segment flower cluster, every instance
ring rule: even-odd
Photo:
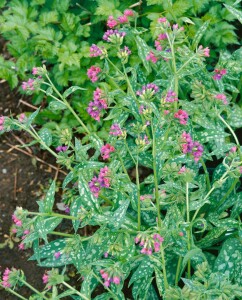
[[[35,80],[31,78],[26,82],[24,81],[22,84],[22,89],[28,91],[26,90],[34,91],[35,89],[35,85],[34,87]]]
[[[221,100],[226,106],[228,103],[226,96],[227,95],[221,94],[217,94],[215,97],[215,99]]]
[[[107,26],[112,29],[113,28],[120,24],[127,23],[129,22],[128,17],[132,17],[134,16],[134,12],[132,10],[128,9],[126,10],[125,10],[123,15],[119,16],[117,20],[114,20],[116,19],[112,16],[109,16],[107,22]]]
[[[103,159],[109,159],[110,157],[110,153],[115,151],[115,148],[109,144],[105,144],[107,145],[103,145],[101,148],[101,155]]]
[[[9,278],[11,274],[11,270],[7,268],[6,268],[3,274],[3,278],[1,279],[4,280],[0,283],[6,288],[10,288],[12,286],[9,280]]]
[[[63,152],[67,151],[68,147],[69,146],[58,146],[58,148],[57,146],[55,150],[58,152]]]
[[[95,66],[91,66],[87,71],[87,75],[88,77],[93,83],[97,81],[98,80],[98,76],[97,76],[101,71],[101,69],[100,68]]]
[[[1,132],[4,128],[5,117],[3,116],[1,116],[0,119],[0,130]]]
[[[113,16],[109,16],[107,23],[107,25],[109,28],[113,28],[118,25],[118,23],[114,18]]]
[[[23,113],[21,113],[18,118],[18,120],[22,123],[27,119],[25,114]]]
[[[136,94],[142,98],[143,99],[148,100],[152,98],[159,90],[158,86],[154,85],[156,84],[150,83],[148,84],[143,86],[142,89],[137,91]]]
[[[131,53],[131,50],[126,46],[125,45],[123,49],[120,49],[120,50],[117,55],[119,58],[123,60],[123,63],[126,63],[128,61],[128,57]]]
[[[105,99],[103,97],[103,91],[99,88],[97,88],[94,92],[93,96],[94,96],[93,101],[90,102],[88,107],[87,110],[88,114],[94,119],[98,121],[100,121],[100,118],[101,112],[103,109],[107,109],[107,103]]]
[[[115,123],[111,126],[110,131],[110,135],[117,136],[122,136],[123,134],[123,132],[120,127],[119,124]]]
[[[214,80],[221,80],[221,79],[227,72],[227,70],[225,69],[220,69],[222,70],[216,69],[214,70],[215,74],[213,77]]]
[[[107,188],[111,187],[110,186],[110,180],[111,182],[110,176],[110,172],[107,166],[103,167],[105,168],[101,168],[99,174],[97,178],[95,175],[89,183],[89,187],[91,191],[95,197],[98,197],[100,191],[102,187]]]
[[[116,28],[115,30],[111,29],[112,30],[107,30],[103,36],[103,40],[105,40],[105,41],[114,43],[121,44],[125,35],[126,35],[126,33],[118,30]]]
[[[108,272],[102,269],[100,271],[101,276],[104,280],[104,286],[109,287],[111,283],[113,283],[117,285],[121,284],[120,283],[120,277],[118,276],[110,276]]]
[[[155,47],[157,51],[162,51],[163,49],[162,44],[161,46],[161,41],[165,40],[166,38],[167,40],[167,35],[166,33],[163,33],[159,34],[157,39],[155,41]]]
[[[171,90],[170,89],[167,93],[166,98],[165,96],[165,101],[171,103],[172,103],[179,100],[178,99],[178,98],[175,92]]]
[[[21,227],[22,226],[22,222],[14,213],[12,216],[12,219],[14,223],[17,227]]]
[[[164,238],[159,234],[155,233],[152,238],[149,236],[145,236],[141,234],[137,235],[137,237],[135,237],[135,243],[142,247],[140,253],[148,255],[152,255],[153,251],[155,252],[159,252],[160,250],[161,243],[164,241]]]
[[[151,50],[147,56],[146,57],[147,62],[148,61],[153,61],[151,62],[155,63],[159,60],[158,59]]]
[[[201,144],[197,141],[193,141],[189,133],[184,132],[182,135],[182,140],[186,143],[182,144],[182,152],[185,154],[190,153],[193,155],[195,163],[196,162],[201,158],[203,152],[203,148]]]
[[[102,52],[101,48],[99,48],[96,44],[92,44],[92,46],[90,48],[90,57],[98,57],[103,55],[103,50]]]
[[[180,110],[177,111],[174,115],[175,118],[179,119],[180,124],[185,125],[187,124],[188,117],[188,113],[185,111],[180,109]]]
[[[201,44],[198,49],[198,53],[205,57],[209,57],[210,55],[210,49],[208,47],[204,48],[203,47]]]

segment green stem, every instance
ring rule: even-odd
[[[240,158],[241,162],[242,160],[242,154],[240,148],[240,144],[237,137],[235,133],[231,127],[220,115],[219,113],[218,115],[219,119],[223,122],[230,131],[233,136],[236,143],[238,147],[238,151]]]
[[[219,207],[220,207],[227,198],[231,193],[234,189],[236,185],[239,181],[239,178],[236,178],[231,186],[227,192],[222,198],[216,206]]]
[[[121,75],[125,77],[125,74],[120,71],[118,67],[114,64],[113,63],[108,57],[106,58],[107,60],[117,72]]]
[[[138,211],[138,223],[137,230],[140,231],[141,227],[141,208],[140,191],[139,174],[138,168],[139,164],[138,159],[138,155],[137,155],[136,172],[136,181],[137,189]]]
[[[66,286],[68,289],[72,290],[75,294],[79,295],[82,299],[87,300],[91,300],[84,295],[68,284],[64,281],[61,283]]]
[[[46,74],[46,78],[47,78],[51,85],[51,86],[56,93],[67,107],[73,115],[81,125],[86,131],[89,135],[91,132],[89,130],[82,121],[70,105],[68,101],[64,98],[62,94],[57,90],[55,86],[50,79],[48,75],[49,74]]]
[[[174,91],[176,94],[178,98],[178,81],[177,72],[176,63],[174,47],[174,39],[172,42],[169,35],[167,32],[167,38],[171,49],[172,59],[172,63],[174,75]],[[175,100],[174,105],[175,111],[177,108],[177,100],[176,102]]]
[[[176,275],[175,280],[175,285],[177,286],[179,281],[180,273],[181,266],[182,260],[182,256],[179,256],[178,262],[177,265]]]
[[[202,166],[203,167],[206,178],[207,186],[208,190],[212,189],[211,188],[211,184],[208,171],[206,165],[203,160],[204,159],[200,159]]]
[[[55,213],[51,212],[53,213],[45,213],[31,212],[27,212],[28,215],[46,216],[47,217],[57,217],[65,219],[76,220],[80,220],[80,218],[72,216],[66,215]]]
[[[191,57],[178,69],[177,74],[179,74],[182,69],[187,65],[191,62],[190,61],[194,59],[194,56],[195,58],[197,54],[195,54]]]
[[[160,249],[162,261],[162,266],[164,281],[164,283],[165,291],[169,286],[167,278],[166,267],[166,263],[165,259],[163,246],[161,242],[161,244]]]
[[[119,152],[117,150],[117,154],[121,164],[123,171],[127,176],[129,179],[131,181],[128,173],[126,168],[125,167],[123,160]]]
[[[103,199],[103,201],[104,199],[106,203],[110,205],[113,205],[113,202],[105,196],[101,194],[99,194],[99,197]]]
[[[64,233],[55,231],[51,231],[53,232],[50,232],[50,234],[55,235],[66,237],[74,237],[74,235],[72,234]]]
[[[23,300],[28,300],[28,299],[22,296],[10,288],[5,288],[0,282],[0,286],[2,286],[7,292],[11,293],[19,298]]]
[[[186,217],[188,225],[189,225],[187,229],[187,241],[188,253],[191,249],[191,234],[190,219],[189,202],[189,184],[190,183],[186,182],[186,215],[187,215]],[[192,278],[191,277],[191,262],[189,258],[188,263],[188,279]]]
[[[156,157],[156,142],[155,133],[153,125],[153,123],[151,120],[151,125],[153,140],[152,154],[153,158],[153,169],[154,175],[155,191],[155,195],[157,211],[158,223],[158,227],[160,231],[161,228],[161,222],[160,205],[159,199],[158,182],[157,174]]]
[[[49,299],[42,294],[42,293],[37,290],[31,285],[27,282],[21,278],[20,281],[26,286],[38,295],[44,299],[48,300]]]
[[[128,152],[131,157],[132,161],[133,159],[134,164],[136,164],[136,162],[129,148],[126,140],[124,140],[124,143]]]

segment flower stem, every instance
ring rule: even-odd
[[[138,156],[137,154],[136,170],[136,178],[137,192],[138,208],[138,223],[137,230],[140,231],[141,225],[141,208],[140,191],[139,174],[138,165],[139,167]]]
[[[160,206],[159,199],[158,182],[157,174],[156,157],[156,141],[154,128],[153,123],[151,120],[151,125],[153,140],[152,154],[153,158],[153,170],[154,174],[155,192],[156,206],[157,210],[158,224],[159,231],[161,228],[161,221]]]
[[[211,184],[208,171],[206,165],[203,160],[202,157],[200,160],[203,168],[204,170],[204,174],[205,172],[206,179],[208,190],[212,189],[211,188]]]
[[[87,300],[91,300],[84,295],[78,291],[74,288],[64,281],[61,283],[66,286],[68,289],[72,290],[75,294],[79,295],[82,299]]]
[[[164,284],[165,290],[169,287],[168,280],[167,281],[166,267],[166,263],[165,258],[164,251],[162,243],[161,244],[160,249],[162,261],[162,267],[164,279]]]
[[[28,299],[22,296],[10,288],[5,288],[0,282],[0,284],[7,292],[11,293],[16,296],[20,299],[24,300],[28,300]]]
[[[75,220],[79,220],[80,218],[72,216],[66,215],[55,213],[51,212],[53,213],[45,213],[31,212],[27,212],[28,215],[46,216],[49,217],[57,217],[65,219]]]
[[[42,294],[42,293],[37,290],[31,285],[27,282],[21,278],[20,281],[26,286],[38,295],[42,297],[42,298],[47,300],[49,299]]]
[[[226,194],[225,194],[216,206],[219,207],[221,206],[226,199],[231,193],[234,189],[236,185],[239,181],[239,178],[236,178],[233,183],[230,187]]]
[[[189,225],[187,229],[187,243],[188,253],[191,249],[191,235],[190,218],[189,201],[189,184],[190,183],[186,182],[186,215],[187,215],[186,217],[188,225]],[[187,263],[188,265],[188,279],[192,278],[191,277],[191,260],[189,259]]]
[[[126,174],[130,181],[130,178],[126,168],[125,167],[123,160],[119,152],[117,150],[117,154],[119,159],[124,173]]]
[[[55,235],[66,237],[74,237],[74,234],[63,233],[61,232],[53,231],[51,232],[50,233],[50,234]]]
[[[112,290],[108,288],[108,287],[104,285],[101,279],[93,272],[93,276],[97,279],[98,282],[102,284],[105,289],[111,294],[113,295],[111,296],[113,296],[115,300],[118,300],[118,296],[117,298],[116,296],[112,291]]]
[[[179,256],[178,262],[177,265],[176,275],[175,280],[175,285],[177,286],[178,285],[180,272],[182,260],[182,256]]]

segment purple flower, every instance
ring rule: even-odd
[[[69,146],[58,146],[57,148],[56,146],[56,151],[59,152],[63,152],[67,151],[68,147]]]
[[[187,124],[188,114],[186,111],[179,109],[181,110],[177,110],[179,111],[175,113],[174,116],[175,118],[179,119],[180,123],[180,124],[185,125]]]
[[[120,42],[124,39],[122,38],[127,34],[124,32],[122,32],[116,29],[115,30],[111,29],[112,30],[108,30],[104,33],[103,37],[103,41],[104,40],[108,42],[116,42],[116,41]]]
[[[115,123],[111,126],[110,131],[110,135],[119,136],[121,136],[123,133],[119,125],[120,124]]]
[[[150,83],[148,84],[143,86],[142,89],[137,91],[136,94],[140,96],[142,96],[146,98],[150,98],[159,91],[158,85],[157,87],[154,83]]]
[[[111,180],[109,176],[110,171],[109,170],[107,166],[103,167],[105,168],[101,168],[99,173],[98,177],[94,176],[90,182],[88,183],[91,191],[95,197],[98,197],[100,191],[102,187],[107,188],[111,187],[110,186],[110,182]]]
[[[174,101],[178,101],[178,100],[177,96],[175,92],[171,90],[170,89],[167,93],[165,100],[166,102],[173,103]]]
[[[101,89],[99,88],[98,88],[94,91],[93,96],[93,101],[90,102],[88,107],[87,110],[88,114],[94,119],[98,121],[100,121],[100,119],[101,113],[103,109],[107,109],[107,104],[106,100],[101,97],[103,97],[103,93]]]
[[[102,55],[103,53],[101,49],[95,44],[92,44],[91,48],[90,46],[90,57],[97,57]]]

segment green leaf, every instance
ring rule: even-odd
[[[241,286],[242,284],[242,244],[239,239],[233,238],[231,238],[226,241],[225,241],[215,262],[214,269],[213,271],[222,273],[228,276],[230,279],[234,281]]]
[[[35,118],[38,114],[40,110],[40,106],[38,109],[29,116],[28,117],[27,126],[30,126],[34,120]]]
[[[64,103],[57,101],[51,101],[49,105],[49,109],[53,111],[62,110],[66,109],[66,105]]]
[[[44,200],[44,209],[46,213],[51,213],[55,199],[55,181],[53,181],[48,191]]]
[[[74,173],[71,171],[65,178],[62,185],[62,188],[65,189],[69,182],[70,183],[74,177]]]
[[[137,45],[138,53],[138,54],[142,61],[144,66],[149,74],[151,70],[149,62],[146,59],[146,57],[150,51],[150,49],[149,47],[143,39],[138,36],[136,36],[135,39]]]
[[[229,11],[229,12],[237,18],[240,22],[241,24],[242,22],[242,12],[229,5],[225,4],[223,4]]]
[[[39,237],[44,239],[47,243],[47,234],[48,234],[52,231],[61,223],[62,219],[58,217],[50,217],[46,219],[47,218],[42,217],[38,217],[36,220],[36,222],[34,224],[35,231],[39,234]]]
[[[154,270],[154,266],[152,262],[150,261],[149,257],[143,256],[143,258],[140,264],[136,270],[132,275],[129,282],[129,286],[133,283],[140,279],[144,277],[147,279],[149,279],[152,275]]]
[[[66,98],[77,90],[85,90],[87,89],[83,88],[77,86],[73,86],[69,88],[63,93],[63,98]]]
[[[79,193],[82,199],[82,205],[83,205],[87,208],[92,210],[94,209],[99,210],[99,206],[98,199],[94,197],[94,196],[91,192],[89,187],[86,182],[83,176],[80,171],[79,175],[78,184]]]
[[[41,139],[48,147],[51,146],[52,142],[52,135],[51,131],[47,128],[42,128],[38,133]]]
[[[39,255],[40,259],[51,258],[55,256],[53,255],[57,252],[61,252],[65,247],[66,245],[66,239],[59,239],[52,241],[44,246],[40,246],[39,249]],[[36,260],[37,258],[36,253],[29,258],[29,260]]]
[[[126,213],[127,210],[130,203],[130,201],[128,200],[124,200],[119,207],[113,214],[112,218],[110,220],[109,226],[111,226],[111,228],[115,230],[119,229],[124,221]]]
[[[192,45],[192,49],[195,50],[198,46],[201,39],[203,35],[207,29],[209,25],[210,21],[206,21],[199,29],[196,33],[195,37],[194,37]]]
[[[70,207],[70,215],[76,217],[78,216],[78,213],[80,209],[80,207],[82,203],[82,198],[80,197],[78,197],[74,199]],[[76,233],[77,229],[78,230],[81,220],[72,220],[73,227]]]

